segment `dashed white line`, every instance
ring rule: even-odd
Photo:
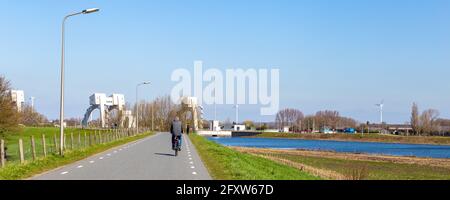
[[[193,161],[190,161],[192,162],[188,162],[191,164],[193,164]]]
[[[77,166],[78,170],[80,168],[83,168],[83,165],[81,165]]]
[[[191,169],[194,169],[195,167],[196,166],[191,166]]]
[[[96,161],[91,161],[88,163],[92,163],[91,164],[95,162]]]
[[[101,160],[105,158],[103,157],[98,158]]]
[[[197,173],[196,172],[192,172],[193,175],[197,175]]]
[[[62,172],[61,175],[64,175],[69,173],[66,171],[64,172]]]
[[[107,154],[107,156],[111,156],[111,154]]]
[[[192,158],[189,158],[189,160],[192,160]]]

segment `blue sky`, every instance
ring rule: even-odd
[[[168,94],[175,83],[170,81],[171,72],[178,67],[192,69],[194,60],[202,60],[205,68],[279,68],[281,81],[281,107],[296,107],[308,115],[323,109],[332,109],[361,121],[378,121],[379,117],[375,103],[385,99],[385,118],[387,122],[400,123],[408,121],[412,102],[417,101],[421,109],[432,108],[439,109],[442,117],[450,118],[450,0],[355,0],[243,1],[225,0],[213,1],[175,1],[171,0],[157,1],[138,0],[128,1],[109,0],[95,1],[45,0],[0,0],[0,73],[8,78],[15,88],[24,89],[27,97],[36,96],[36,108],[52,119],[58,116],[60,44],[60,26],[63,15],[91,7],[101,7],[101,12],[95,14],[75,17],[69,20],[67,27],[66,54],[66,115],[70,117],[81,117],[88,106],[88,96],[94,92],[123,93],[129,101],[134,102],[134,87],[141,80],[151,80],[155,85],[141,89],[142,98],[150,100],[158,96]],[[259,108],[252,106],[241,106],[241,119],[273,120],[273,116],[259,117]],[[218,115],[220,119],[234,118],[234,110],[230,105],[218,106]],[[206,117],[213,117],[212,106],[206,108]]]

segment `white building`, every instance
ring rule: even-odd
[[[216,120],[212,120],[211,122],[210,120],[210,130],[213,131],[221,131],[220,122]]]
[[[18,112],[20,112],[22,111],[22,107],[25,101],[24,91],[22,90],[10,90],[10,95],[12,100],[16,107]]]
[[[235,124],[237,125],[233,125],[232,128],[234,131],[245,131],[246,130],[246,126],[245,125],[241,125]]]

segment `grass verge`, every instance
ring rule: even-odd
[[[3,138],[8,149],[6,154],[9,156],[8,161],[13,161],[12,162],[20,160],[19,153],[19,147],[18,143],[19,139],[23,139],[24,149],[24,156],[26,160],[30,160],[32,158],[31,143],[31,136],[34,136],[35,140],[36,150],[36,156],[39,157],[43,156],[42,145],[42,135],[45,135],[46,144],[48,152],[58,152],[54,143],[54,137],[56,137],[59,143],[59,128],[53,127],[24,127],[19,130],[15,132],[10,132],[4,135]],[[91,135],[95,133],[104,134],[108,132],[105,130],[92,130],[86,129],[86,130],[71,128],[65,128],[66,144],[67,148],[71,146],[72,140],[71,135],[73,134],[74,138],[73,145],[77,145],[79,134],[83,143],[84,140],[84,134]]]
[[[450,137],[428,136],[400,136],[392,135],[370,134],[319,134],[321,133],[313,134],[285,133],[275,133],[270,132],[266,133],[262,133],[258,135],[252,137],[275,138],[288,138],[295,139],[318,140],[329,140],[346,141],[369,142],[399,143],[418,144],[425,144],[446,145],[450,145]]]
[[[142,134],[126,138],[113,142],[105,144],[101,144],[84,149],[69,151],[65,153],[64,157],[52,154],[45,158],[41,158],[34,161],[23,164],[10,164],[5,167],[0,169],[0,180],[14,180],[25,179],[37,174],[62,166],[84,159],[90,156],[107,150],[111,148],[144,138],[153,134],[149,132]]]
[[[239,152],[223,146],[216,143],[196,134],[190,134],[189,136],[192,142],[195,146],[208,170],[213,179],[220,180],[318,180],[319,178],[289,166],[283,165],[270,160],[244,153]]]

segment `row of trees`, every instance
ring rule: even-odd
[[[170,96],[165,96],[157,98],[153,101],[149,102],[145,101],[141,101],[139,104],[139,127],[147,127],[152,128],[152,125],[155,130],[164,131],[169,130],[171,122],[175,117],[178,113],[180,106],[173,103]],[[137,106],[135,105],[133,109],[133,113],[136,113]],[[185,120],[182,116],[180,119]]]
[[[439,129],[441,126],[440,122],[445,122],[445,120],[440,120],[438,119],[439,115],[439,111],[438,111],[434,109],[430,109],[424,110],[420,115],[420,112],[417,104],[413,102],[411,114],[411,119],[410,123],[413,130],[413,135],[432,135],[440,131]]]
[[[303,112],[297,109],[287,108],[288,109],[281,110],[277,113],[275,121],[277,128],[281,129],[286,126],[289,126],[291,130],[296,131],[309,131],[318,130],[325,127],[328,127],[332,129],[336,129],[350,127],[356,127],[358,123],[354,119],[346,117],[342,117],[338,111],[333,111],[329,110],[319,111],[314,115],[304,116]]]

